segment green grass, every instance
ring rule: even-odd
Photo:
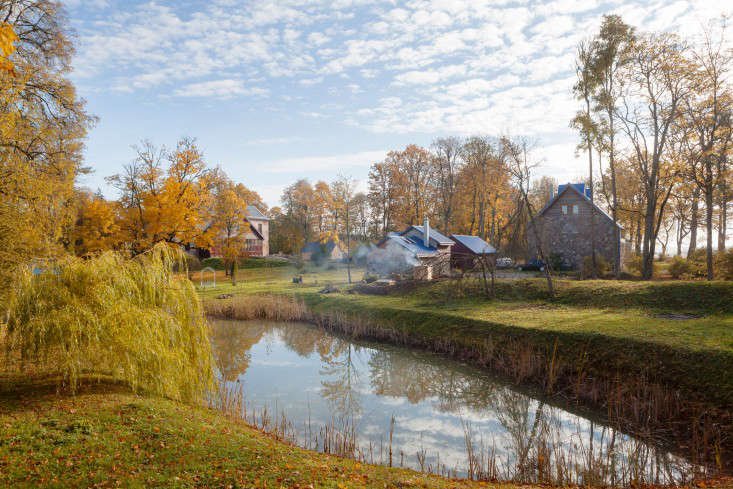
[[[136,396],[117,388],[103,384],[81,392],[75,397],[57,397],[48,385],[25,383],[19,391],[1,393],[0,407],[0,487],[37,488],[117,487],[222,488],[264,487],[323,488],[375,488],[396,487],[455,488],[488,487],[484,484],[450,480],[406,470],[362,464],[293,447],[211,410],[193,407],[158,398]],[[493,485],[489,487],[515,488],[511,484]]]

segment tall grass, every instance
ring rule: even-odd
[[[6,368],[15,364],[21,369],[31,366],[42,372],[60,376],[65,387],[75,392],[84,374],[103,375],[127,384],[134,390],[143,390],[175,399],[191,401],[200,399],[213,387],[213,364],[208,327],[194,285],[182,275],[174,273],[186,264],[182,252],[163,245],[159,245],[148,252],[131,260],[116,252],[108,252],[89,259],[66,257],[38,275],[29,268],[21,270],[10,293],[5,324],[0,326],[7,356]]]

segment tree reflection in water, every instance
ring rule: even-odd
[[[501,459],[503,477],[529,482],[555,480],[561,466],[567,469],[567,483],[623,483],[627,477],[638,476],[618,467],[636,464],[635,470],[647,473],[665,471],[670,480],[679,470],[669,469],[682,461],[613,429],[553,407],[497,380],[483,371],[428,353],[385,345],[377,345],[341,338],[311,325],[265,322],[214,321],[212,331],[212,344],[223,380],[233,382],[244,377],[250,365],[252,348],[259,343],[267,345],[266,356],[283,347],[310,362],[300,371],[275,371],[265,365],[259,374],[264,380],[264,390],[276,382],[287,382],[289,375],[308,385],[291,385],[287,394],[291,403],[303,405],[306,391],[317,380],[319,396],[328,403],[330,417],[344,420],[363,420],[364,403],[368,401],[370,417],[378,409],[382,426],[371,426],[385,434],[389,427],[390,407],[406,401],[397,424],[396,439],[408,445],[425,436],[442,455],[447,447],[460,454],[466,447],[463,432],[466,426],[480,426],[479,438],[485,449]]]

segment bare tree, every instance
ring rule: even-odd
[[[509,170],[520,193],[528,214],[530,224],[534,237],[539,258],[545,264],[544,271],[547,282],[550,297],[554,299],[555,293],[549,262],[544,254],[542,239],[537,227],[534,211],[528,197],[532,171],[540,164],[530,158],[533,146],[525,137],[513,138],[504,136],[501,140],[502,150],[506,158]]]
[[[432,148],[434,155],[433,159],[435,184],[440,200],[440,211],[443,230],[448,236],[451,232],[451,226],[452,216],[454,209],[454,200],[458,186],[458,180],[457,176],[462,164],[461,155],[461,150],[463,143],[460,138],[456,137],[437,138],[433,143]]]
[[[352,283],[351,272],[351,266],[352,258],[351,251],[352,217],[353,209],[352,209],[357,181],[348,176],[339,175],[337,179],[332,185],[332,192],[336,206],[340,208],[340,214],[344,220],[344,232],[346,243],[346,250],[347,256],[346,258],[347,266],[348,284]]]

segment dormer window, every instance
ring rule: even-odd
[[[568,213],[568,206],[566,205],[562,205],[562,213],[563,215],[567,215]]]

